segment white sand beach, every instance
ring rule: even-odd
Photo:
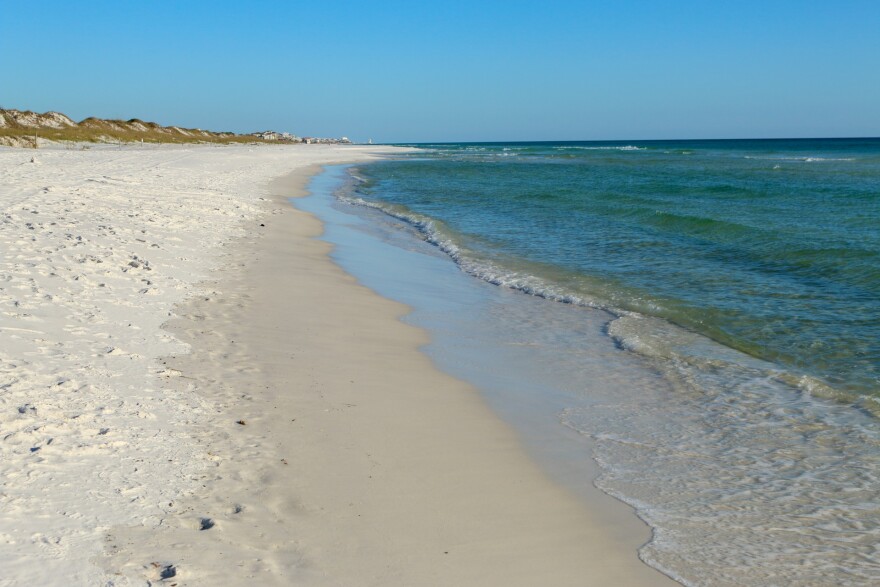
[[[437,370],[419,350],[427,335],[397,320],[407,309],[364,288],[330,261],[319,221],[289,205],[284,198],[302,194],[308,177],[327,163],[363,161],[395,151],[391,147],[320,146],[205,146],[0,149],[0,569],[0,586],[41,585],[662,585],[675,583],[638,561],[635,549],[648,538],[647,529],[621,503],[602,513],[550,480],[525,453],[516,434],[490,411],[475,389]]]

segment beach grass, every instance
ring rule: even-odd
[[[49,125],[30,126],[17,123],[7,115],[4,126],[0,126],[0,144],[11,144],[34,147],[42,140],[61,142],[114,143],[131,143],[135,142],[184,144],[207,143],[231,144],[238,143],[258,143],[269,142],[257,136],[251,135],[242,135],[231,132],[217,132],[171,126],[163,126],[153,122],[146,122],[136,118],[125,120],[102,119],[90,117],[72,125],[63,124],[56,127]]]

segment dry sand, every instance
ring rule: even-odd
[[[324,163],[367,159],[382,150],[335,147],[267,148],[193,147],[137,150],[37,153],[0,150],[0,194],[2,198],[0,352],[0,476],[0,585],[555,585],[661,585],[674,583],[637,561],[636,548],[648,534],[622,504],[600,513],[553,482],[527,458],[515,434],[486,407],[475,389],[438,371],[418,349],[427,335],[397,320],[407,309],[362,287],[330,261],[319,221],[287,204],[283,196],[301,193],[308,176]],[[269,178],[293,172],[283,180],[269,185]]]

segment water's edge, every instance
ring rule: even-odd
[[[533,320],[531,331],[540,334],[539,323],[550,316],[533,314],[535,299],[471,278],[435,248],[400,226],[388,226],[380,212],[354,207],[339,198],[339,189],[349,181],[350,165],[328,166],[311,181],[308,197],[291,200],[291,204],[318,217],[325,227],[322,239],[335,245],[330,258],[364,285],[380,295],[408,305],[412,311],[401,319],[428,332],[432,341],[422,349],[438,369],[472,384],[495,413],[517,432],[528,455],[557,483],[582,498],[594,517],[616,540],[629,544],[638,558],[659,572],[669,575],[641,558],[639,551],[653,536],[653,529],[641,518],[633,506],[600,489],[595,482],[601,471],[590,456],[593,439],[560,421],[565,409],[571,405],[571,390],[561,381],[553,381],[553,373],[560,368],[559,361],[548,357],[546,363],[537,367],[529,353],[538,345],[544,346],[548,341],[516,340],[522,333],[479,331],[480,313],[495,321],[501,313],[518,326]],[[603,332],[612,316],[597,309],[577,328],[576,337],[588,337],[604,349],[596,354],[597,369],[608,353],[621,353]],[[569,323],[569,313],[581,314],[584,309],[572,306],[552,319]],[[619,379],[625,376],[602,369],[603,374]],[[557,311],[558,304],[542,300],[543,305]],[[517,362],[521,368],[510,370]]]
[[[814,584],[829,581],[852,586],[876,576],[872,546],[880,536],[877,507],[865,509],[865,504],[875,503],[880,440],[875,419],[847,405],[825,401],[777,376],[766,364],[694,335],[684,343],[690,360],[655,352],[657,344],[638,345],[628,341],[663,340],[670,325],[635,313],[616,313],[524,294],[530,291],[498,287],[490,280],[471,279],[420,225],[371,206],[351,206],[344,166],[321,175],[314,198],[298,201],[326,223],[325,239],[337,245],[334,260],[371,289],[414,308],[406,319],[430,332],[433,341],[425,350],[439,368],[476,385],[494,410],[518,430],[534,456],[553,476],[573,488],[591,485],[631,506],[652,529],[652,537],[638,552],[644,562],[685,585]],[[402,261],[398,252],[416,256],[417,262]],[[351,235],[359,235],[361,247],[351,246]],[[800,559],[808,554],[815,560],[805,566]]]

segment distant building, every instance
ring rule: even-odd
[[[335,138],[303,137],[301,138],[294,134],[287,132],[268,131],[256,132],[250,135],[262,140],[271,141],[276,141],[290,143],[321,144],[349,144],[352,142],[347,137]]]
[[[272,131],[266,131],[262,132],[257,132],[252,135],[261,139],[266,140],[278,140],[280,136],[279,133]]]

